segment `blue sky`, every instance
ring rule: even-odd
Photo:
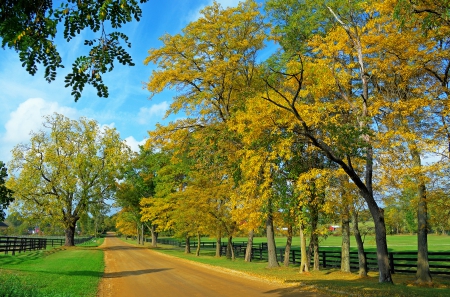
[[[130,52],[136,66],[128,68],[116,63],[113,71],[103,76],[109,88],[109,98],[99,98],[93,88],[87,87],[76,104],[68,89],[64,88],[64,80],[67,70],[59,69],[56,81],[49,84],[45,81],[42,70],[34,76],[29,75],[21,65],[17,52],[7,49],[0,49],[0,161],[9,162],[11,158],[11,149],[19,143],[28,142],[30,137],[30,131],[36,131],[41,128],[42,117],[55,112],[61,113],[73,119],[77,119],[82,116],[94,119],[100,124],[115,127],[131,147],[136,150],[139,143],[144,142],[149,130],[154,129],[156,123],[165,123],[176,119],[176,115],[164,120],[162,120],[174,94],[169,90],[155,96],[150,101],[148,92],[143,85],[148,80],[154,65],[145,66],[143,62],[149,49],[160,47],[159,37],[166,33],[173,34],[180,33],[181,29],[200,16],[199,11],[207,5],[212,4],[212,0],[167,0],[163,1],[151,0],[143,6],[143,15],[141,21],[128,24],[120,30],[129,36],[132,46]],[[84,31],[82,35],[68,43],[58,41],[58,48],[67,69],[78,55],[84,51],[83,42],[88,36]],[[237,6],[239,0],[219,0],[223,7]]]

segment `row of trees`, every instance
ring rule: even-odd
[[[384,206],[390,206],[397,197],[406,195],[417,219],[418,249],[418,282],[431,282],[428,261],[427,235],[429,228],[428,206],[438,211],[440,204],[447,204],[449,144],[448,115],[449,40],[448,3],[423,1],[302,1],[270,0],[265,2],[264,11],[253,1],[244,1],[234,8],[224,9],[217,3],[204,9],[200,18],[186,26],[179,35],[163,35],[161,48],[150,50],[145,63],[157,64],[146,87],[152,95],[172,87],[178,91],[167,114],[185,113],[183,118],[154,130],[139,158],[149,158],[148,167],[133,167],[138,170],[120,190],[133,193],[137,200],[122,211],[133,215],[133,219],[159,230],[174,230],[175,234],[187,238],[207,234],[219,238],[226,236],[231,240],[238,230],[247,230],[251,244],[253,230],[264,224],[268,241],[269,267],[277,266],[274,238],[274,221],[279,220],[288,231],[288,238],[292,238],[293,226],[299,226],[303,252],[301,271],[309,270],[308,257],[314,257],[314,269],[318,269],[319,220],[338,214],[342,223],[343,259],[348,259],[350,223],[352,219],[360,257],[360,275],[366,274],[363,244],[358,227],[358,211],[365,207],[370,211],[375,227],[380,282],[392,282],[388,258]],[[280,48],[263,62],[260,54],[267,43],[276,42]],[[135,177],[148,186],[144,192],[136,187]],[[310,237],[310,255],[306,254],[306,228]],[[344,260],[342,270],[349,271],[349,262]]]

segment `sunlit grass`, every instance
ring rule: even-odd
[[[103,242],[103,239],[95,239],[75,247],[62,247],[41,251],[28,252],[14,255],[0,255],[0,296],[19,297],[23,296],[36,297],[46,296],[50,297],[57,296],[96,296],[98,284],[103,274],[104,268],[103,251],[95,248]]]

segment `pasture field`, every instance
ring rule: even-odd
[[[417,251],[417,235],[388,235],[387,238],[388,246],[388,250],[394,252],[413,251]],[[450,252],[450,236],[444,235],[438,235],[432,234],[428,236],[428,244],[430,252]],[[319,245],[320,249],[332,249],[341,247],[341,236],[335,236],[331,235],[326,238],[321,238]],[[364,238],[364,246],[366,251],[376,251],[375,236],[369,235]],[[286,244],[286,237],[275,237],[277,248],[283,248]],[[294,236],[292,246],[294,248],[299,248],[300,244],[299,236]],[[254,237],[254,244],[264,243],[268,240],[264,237]],[[351,236],[351,251],[357,251],[356,242],[353,236]],[[238,237],[233,238],[233,242],[247,242],[247,237]],[[215,242],[214,238],[203,237],[201,242]],[[226,243],[228,238],[222,238],[222,243]],[[191,239],[191,241],[195,241],[195,239]]]
[[[11,297],[58,297],[79,296],[92,297],[96,296],[98,284],[102,276],[104,269],[103,251],[94,247],[101,245],[104,239],[95,239],[75,247],[61,247],[44,250],[21,253],[14,256],[10,255],[0,254],[0,296]]]

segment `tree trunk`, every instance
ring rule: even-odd
[[[216,250],[215,257],[221,257],[221,231],[219,231],[216,239]]]
[[[359,276],[362,277],[366,277],[368,274],[367,262],[366,255],[364,249],[363,242],[359,228],[359,225],[358,212],[355,208],[353,215],[353,229],[356,242],[358,250],[359,272]]]
[[[186,254],[190,254],[191,253],[190,244],[190,236],[188,235],[186,235],[185,240],[185,252]]]
[[[229,259],[235,260],[234,250],[232,242],[232,236],[229,236],[228,238],[226,254],[226,258]]]
[[[273,220],[272,209],[271,200],[269,199],[268,205],[269,204],[267,217],[266,220],[266,228],[268,256],[268,266],[266,267],[270,268],[279,267],[279,265],[277,259],[276,248],[274,234]]]
[[[249,231],[248,239],[246,249],[245,258],[245,262],[251,262],[252,258],[252,251],[253,243],[254,231],[253,229]]]
[[[199,256],[200,254],[201,237],[200,232],[199,231],[198,233],[197,231],[197,243],[196,256]]]
[[[75,234],[75,228],[76,224],[74,223],[69,226],[69,227],[65,229],[65,246],[75,246],[74,238]]]
[[[136,237],[137,243],[139,246],[140,242],[140,237],[139,226],[137,223],[136,228]]]
[[[293,229],[292,225],[288,225],[288,231],[286,244],[283,263],[285,267],[288,267],[290,262],[290,254],[292,243],[293,233]]]
[[[300,223],[300,232],[301,252],[301,256],[300,273],[309,272],[309,263],[307,263],[307,256],[306,239],[304,235],[304,227],[303,223]]]
[[[368,206],[374,219],[375,231],[376,242],[377,250],[377,261],[379,269],[379,283],[393,283],[391,275],[388,254],[385,223],[384,216],[384,210],[376,205],[376,208]]]
[[[151,225],[150,231],[151,233],[152,240],[152,244],[151,246],[155,248],[157,247],[157,234],[155,225]]]
[[[141,224],[141,244],[144,245],[145,245],[144,230],[144,224]]]
[[[344,205],[342,211],[342,218],[341,216],[342,224],[342,235],[341,256],[341,271],[344,272],[350,272],[350,228],[349,209],[348,205]],[[344,199],[343,202],[345,204]]]
[[[416,283],[432,283],[432,278],[430,273],[428,255],[428,246],[427,242],[428,226],[427,210],[426,187],[422,174],[419,173],[417,178],[418,190],[418,206],[417,210],[418,224],[418,233],[417,237],[418,241],[418,255],[417,264]],[[420,153],[416,150],[412,148],[411,153],[413,163],[416,168],[421,168],[421,162]]]
[[[311,228],[311,232],[309,248],[307,252],[307,259],[308,263],[311,263],[311,256],[313,256],[313,270],[319,271],[318,270],[320,269],[320,265],[318,247],[318,238],[317,229],[319,214],[318,210],[318,206],[315,204],[311,204],[310,208]]]

